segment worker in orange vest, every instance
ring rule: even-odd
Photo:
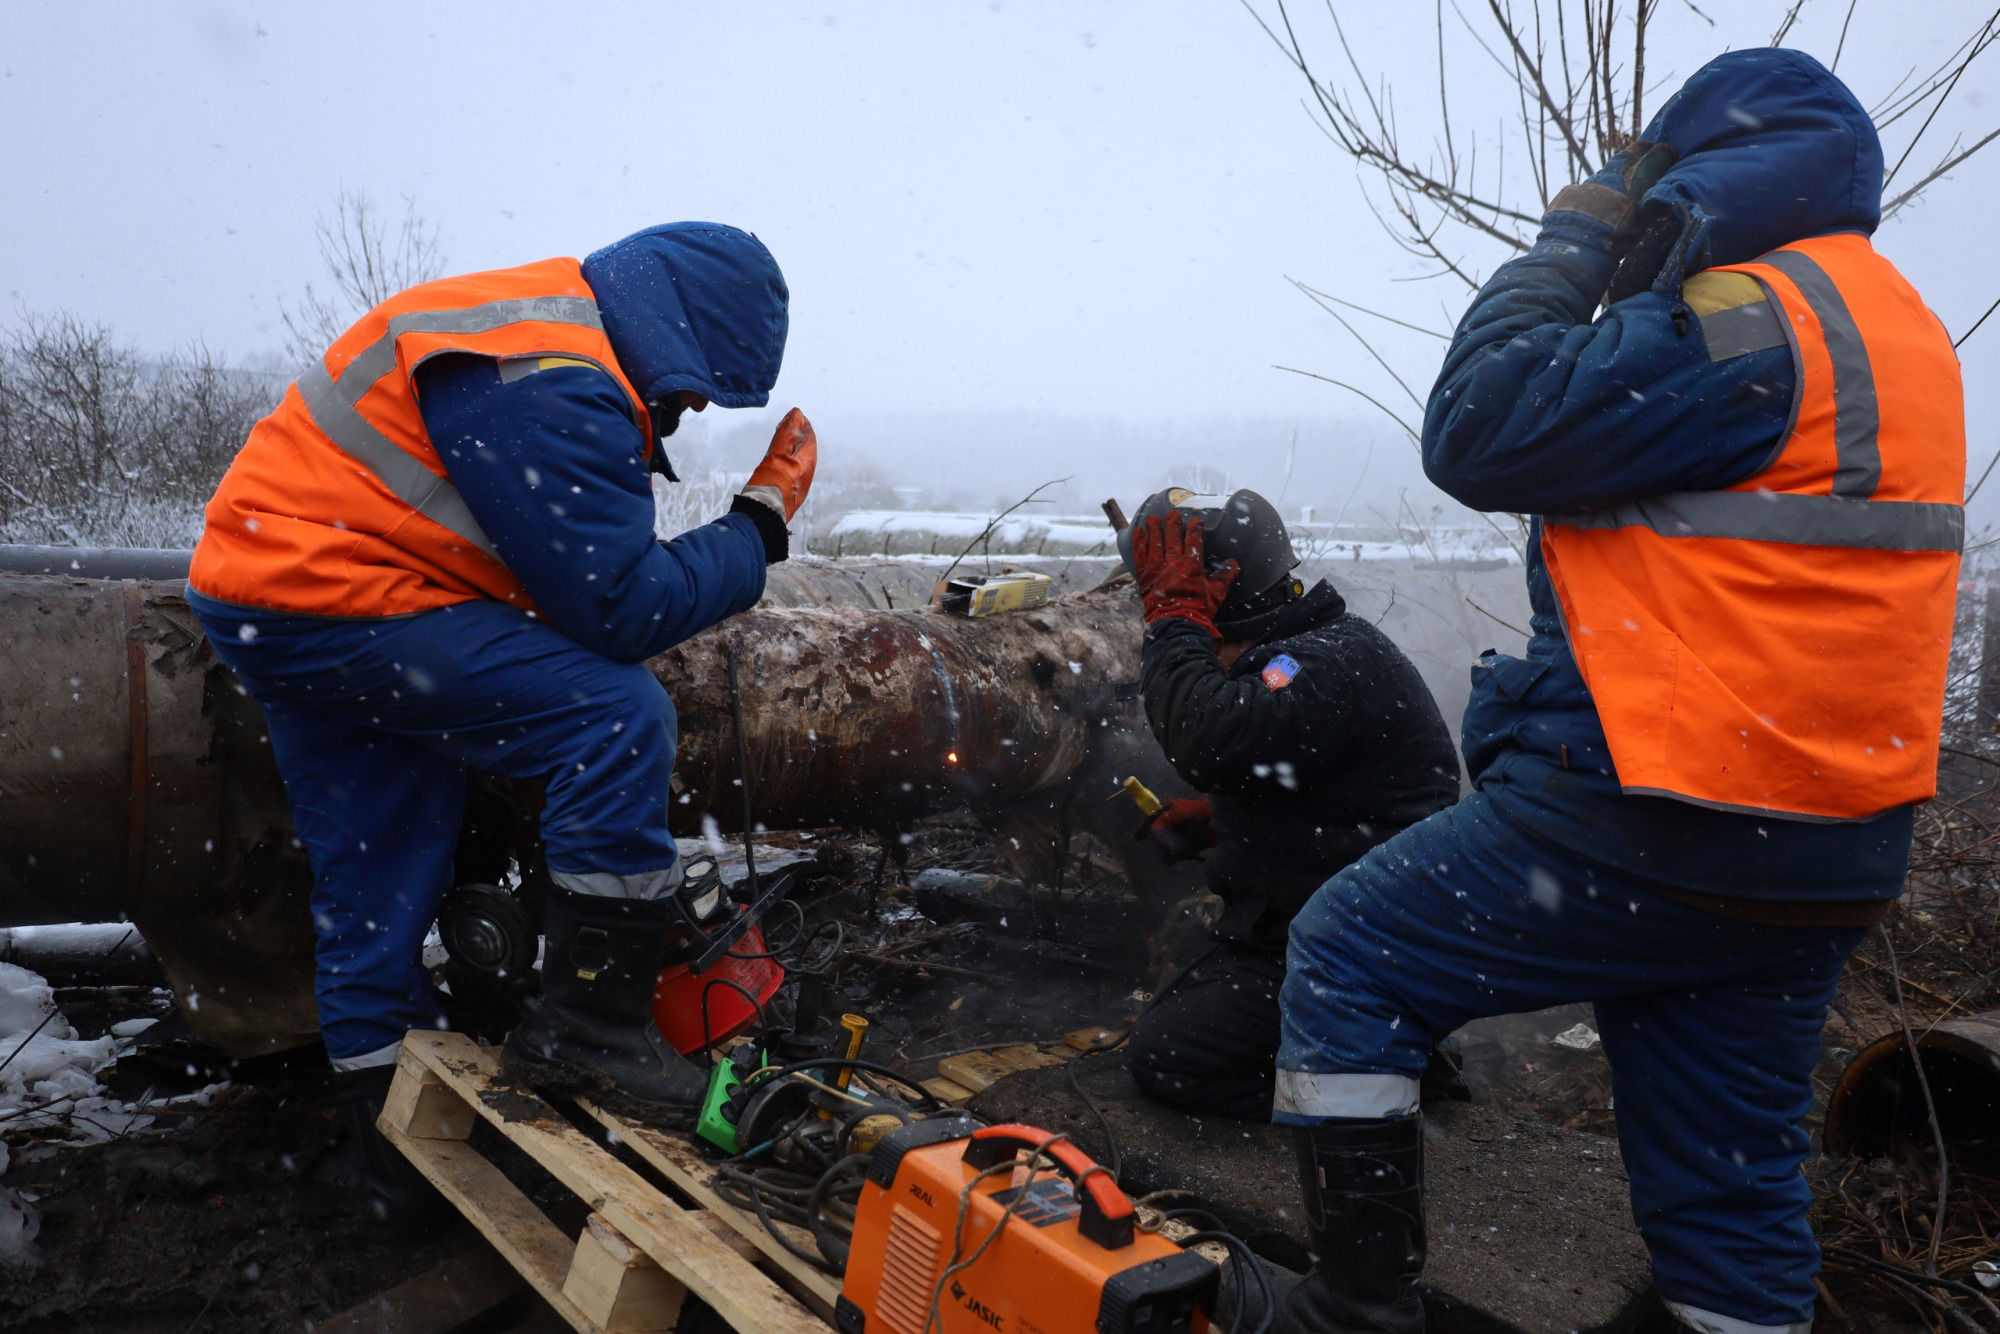
[[[1279,1327],[1324,1332],[1421,1330],[1417,1283],[1425,1255],[1419,1079],[1432,1041],[1476,1017],[1590,1000],[1612,1071],[1620,1145],[1659,1293],[1682,1326],[1709,1334],[1807,1334],[1819,1257],[1807,1220],[1806,1116],[1825,1011],[1851,952],[1902,891],[1917,804],[1934,793],[1963,528],[1964,428],[1959,366],[1942,325],[1870,239],[1880,220],[1883,159],[1875,127],[1843,83],[1802,52],[1756,48],[1722,56],[1693,75],[1634,144],[1552,202],[1532,249],[1495,271],[1460,324],[1429,402],[1421,446],[1432,481],[1474,509],[1534,514],[1527,554],[1533,632],[1523,656],[1483,655],[1462,732],[1474,794],[1377,848],[1324,885],[1291,927],[1274,1119],[1295,1126],[1317,1267],[1288,1295]]]
[[[683,876],[667,815],[677,729],[673,706],[643,660],[757,602],[812,480],[818,451],[811,425],[793,408],[726,516],[663,543],[655,539],[654,473],[674,477],[664,448],[685,411],[764,406],[780,371],[789,294],[775,260],[753,235],[713,223],[678,223],[642,231],[580,261],[564,258],[420,284],[370,310],[304,371],[252,433],[209,503],[187,595],[217,651],[260,704],[313,875],[320,1018],[345,1120],[374,1156],[373,1182],[391,1207],[394,1175],[373,1127],[404,1031],[443,1024],[420,947],[452,878],[469,768],[542,782],[547,870],[541,1003],[508,1039],[504,1063],[522,1076],[664,1124],[689,1119],[705,1091],[705,1073],[673,1050],[652,1021],[654,984]]]

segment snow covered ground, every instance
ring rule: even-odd
[[[891,556],[908,559],[953,558],[966,550],[1015,557],[1116,557],[1115,538],[1103,516],[1054,516],[1017,513],[998,520],[984,513],[927,511],[865,510],[843,514],[827,530],[812,534],[813,551],[828,556]],[[1338,561],[1403,561],[1449,563],[1520,562],[1519,551],[1503,534],[1488,526],[1439,527],[1299,521],[1287,525],[1295,547],[1308,565]]]

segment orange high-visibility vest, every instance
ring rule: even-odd
[[[1757,476],[1725,490],[1668,494],[1589,514],[1544,517],[1542,548],[1575,656],[1601,718],[1622,790],[1804,821],[1858,821],[1934,794],[1963,529],[1965,442],[1959,367],[1947,333],[1904,278],[1858,234],[1808,239],[1711,274],[1745,274],[1762,286],[1761,298],[1701,316],[1711,357],[1790,344],[1797,380],[1794,425],[1775,457]]]
[[[413,378],[418,366],[434,355],[467,351],[501,360],[501,374],[548,356],[587,362],[607,371],[624,390],[648,451],[653,441],[646,407],[620,369],[578,260],[563,258],[420,284],[371,309],[286,391],[279,406],[255,426],[206,509],[204,533],[194,553],[189,582],[200,593],[235,604],[316,615],[355,617],[403,615],[482,597],[533,606],[452,483],[422,424]]]

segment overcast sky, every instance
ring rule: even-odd
[[[1339,328],[1285,284],[1287,274],[1442,330],[1467,298],[1395,249],[1373,221],[1354,174],[1301,110],[1302,84],[1235,0],[1109,3],[624,4],[58,5],[0,2],[0,289],[16,313],[72,309],[155,351],[197,336],[239,358],[281,346],[280,306],[316,274],[312,222],[346,188],[398,209],[407,198],[437,225],[455,271],[578,254],[656,221],[711,217],[758,232],[784,266],[794,296],[791,345],[774,405],[803,405],[820,425],[824,449],[871,456],[899,478],[940,488],[958,477],[1017,473],[1028,484],[1067,469],[1130,494],[1184,462],[1216,462],[1239,482],[1277,491],[1294,429],[1300,438],[1295,497],[1337,505],[1359,477],[1369,496],[1418,480],[1409,445],[1372,407],[1273,363],[1350,378],[1397,407],[1398,389]],[[1877,238],[1959,334],[2000,292],[1989,236],[2000,200],[2000,146]],[[1872,104],[1910,67],[1934,65],[1984,17],[1974,2],[1860,0],[1839,71]],[[1408,140],[1425,141],[1434,117],[1436,50],[1431,6],[1347,5],[1356,54],[1402,107]],[[1773,0],[1707,0],[1714,28],[1682,0],[1665,0],[1648,70],[1684,75],[1723,47],[1765,41],[1785,6]],[[2000,126],[2000,51],[1965,78],[1912,164],[1927,168],[1953,137]],[[1456,108],[1489,133],[1510,114],[1482,57],[1445,6]],[[2000,316],[1965,346],[1975,469],[2000,445],[1988,369],[2000,365]],[[1846,4],[1810,0],[1791,41],[1830,60]],[[1384,348],[1422,394],[1443,344],[1396,332]],[[1323,23],[1309,30],[1324,63],[1335,54]],[[1490,270],[1500,252],[1472,250],[1467,262]]]

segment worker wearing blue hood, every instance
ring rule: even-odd
[[[1288,1329],[1417,1331],[1424,1241],[1418,1079],[1433,1039],[1476,1017],[1590,1000],[1614,1076],[1620,1145],[1659,1292],[1683,1325],[1712,1334],[1809,1330],[1818,1264],[1801,1165],[1824,1012],[1850,953],[1902,890],[1916,804],[1933,791],[1963,521],[1964,437],[1958,368],[1942,326],[1868,240],[1879,222],[1883,157],[1874,127],[1844,84],[1802,52],[1768,49],[1729,53],[1696,72],[1627,151],[1552,202],[1534,247],[1493,274],[1461,322],[1429,401],[1421,447],[1431,480],[1471,508],[1535,515],[1527,557],[1533,633],[1524,656],[1482,655],[1462,733],[1474,794],[1386,843],[1325,885],[1292,925],[1274,1119],[1295,1125],[1318,1266],[1288,1298]]]
[[[667,1044],[652,1020],[653,989],[682,872],[667,822],[676,712],[643,660],[758,602],[768,564],[788,555],[787,527],[812,481],[817,445],[807,420],[793,408],[728,514],[665,542],[655,539],[654,473],[674,477],[666,449],[684,411],[765,405],[781,368],[789,293],[774,259],[753,235],[714,223],[679,223],[645,230],[592,255],[423,283],[371,310],[306,371],[245,444],[210,504],[188,594],[217,651],[261,705],[301,839],[313,862],[320,1024],[352,1131],[384,1154],[371,1129],[404,1031],[442,1023],[419,949],[453,876],[469,768],[543,783],[542,835],[552,884],[545,895],[543,1001],[511,1036],[505,1060],[519,1074],[666,1122],[690,1116],[706,1088],[704,1074]]]

